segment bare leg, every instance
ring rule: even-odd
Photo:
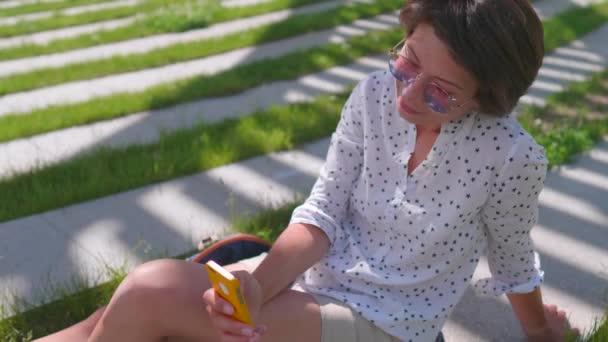
[[[105,310],[106,306],[103,306],[98,309],[86,319],[65,329],[53,334],[33,341],[34,342],[64,342],[68,341],[77,342],[85,342],[88,338]]]
[[[211,325],[202,298],[203,292],[210,286],[204,265],[171,259],[163,259],[149,262],[139,266],[130,273],[117,289],[105,310],[101,308],[88,319],[58,333],[46,337],[38,342],[129,341],[218,341],[219,339]],[[269,328],[262,340],[266,342],[277,341],[320,341],[321,325],[319,306],[311,295],[290,290],[285,290],[265,304],[256,323],[265,325]],[[237,263],[226,267],[232,271],[246,268]]]
[[[192,330],[196,329],[197,337],[204,340],[211,340],[216,337],[209,323],[202,299],[202,293],[208,286],[208,282],[201,271],[206,272],[202,265],[167,259],[149,262],[139,266],[129,274],[116,290],[107,308],[90,336],[89,341],[93,342],[102,341],[161,341],[164,337],[172,335],[179,336],[183,333],[194,334],[194,332],[182,332],[186,328]],[[197,317],[197,323],[191,326],[194,322],[186,316]]]

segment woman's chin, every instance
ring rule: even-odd
[[[400,115],[400,117],[412,123],[417,123],[426,122],[425,117],[422,113],[411,113],[401,108],[397,108]]]

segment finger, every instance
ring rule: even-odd
[[[214,301],[214,291],[213,287],[211,287],[204,291],[202,297],[205,303],[210,304],[212,305]]]
[[[552,311],[553,312],[557,310],[557,306],[553,304],[545,304],[545,308],[549,311]]]
[[[555,306],[546,306],[546,309],[545,307],[546,312],[552,315],[557,315],[557,307]]]
[[[558,311],[557,312],[557,317],[559,317],[561,319],[565,319],[566,317],[566,312],[561,310],[560,310]]]
[[[214,325],[218,330],[222,332],[240,336],[245,336],[249,337],[253,335],[254,331],[253,327],[232,318],[214,310],[212,310],[210,315]]]
[[[234,309],[232,305],[227,301],[217,294],[214,288],[210,288],[203,293],[203,298],[204,302],[214,307],[216,310],[221,311],[229,315],[234,313]]]
[[[215,292],[215,303],[214,308],[218,311],[222,312],[228,315],[230,315],[234,314],[235,310],[232,304],[230,304],[227,300],[223,299],[220,295]]]
[[[205,302],[210,305],[216,310],[224,313],[230,315],[234,314],[234,308],[228,301],[224,299],[212,288],[204,292],[203,297]]]
[[[244,336],[240,335],[236,335],[222,332],[221,334],[220,332],[220,341],[223,342],[249,342],[251,339],[251,337]]]
[[[261,338],[262,335],[256,333],[255,335],[254,333],[254,336],[250,338],[247,342],[258,342],[262,339]]]

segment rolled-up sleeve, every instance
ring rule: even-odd
[[[539,145],[527,134],[522,134],[517,142],[513,145],[481,211],[481,217],[486,229],[488,241],[487,254],[491,277],[481,279],[474,284],[474,290],[478,295],[498,296],[504,293],[530,293],[543,282],[544,273],[540,267],[540,259],[530,235],[531,229],[538,221],[538,198],[544,184],[548,164],[543,147]]]
[[[341,224],[344,217],[353,185],[360,174],[363,162],[363,118],[365,111],[365,97],[363,93],[364,81],[360,81],[354,88],[342,109],[340,120],[335,131],[332,135],[325,162],[320,169],[320,173],[308,197],[303,204],[299,206],[293,211],[290,223],[305,223],[315,225],[325,232],[332,245],[341,229]]]

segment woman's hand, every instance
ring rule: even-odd
[[[562,310],[559,310],[556,305],[550,304],[544,304],[544,310],[545,318],[547,323],[545,327],[532,331],[526,332],[530,342],[557,342],[566,341],[567,335],[580,337],[580,330],[577,328],[572,328],[566,317],[566,313]]]
[[[217,330],[222,342],[251,342],[258,341],[265,331],[267,327],[261,326],[253,327],[237,320],[231,316],[234,312],[233,306],[227,301],[219,296],[216,292],[213,287],[204,292],[203,297],[206,304],[206,309],[210,316],[211,321]],[[252,321],[255,322],[262,305],[262,292],[259,282],[248,271],[233,271],[232,274],[239,279],[240,285],[243,290],[245,299]]]

